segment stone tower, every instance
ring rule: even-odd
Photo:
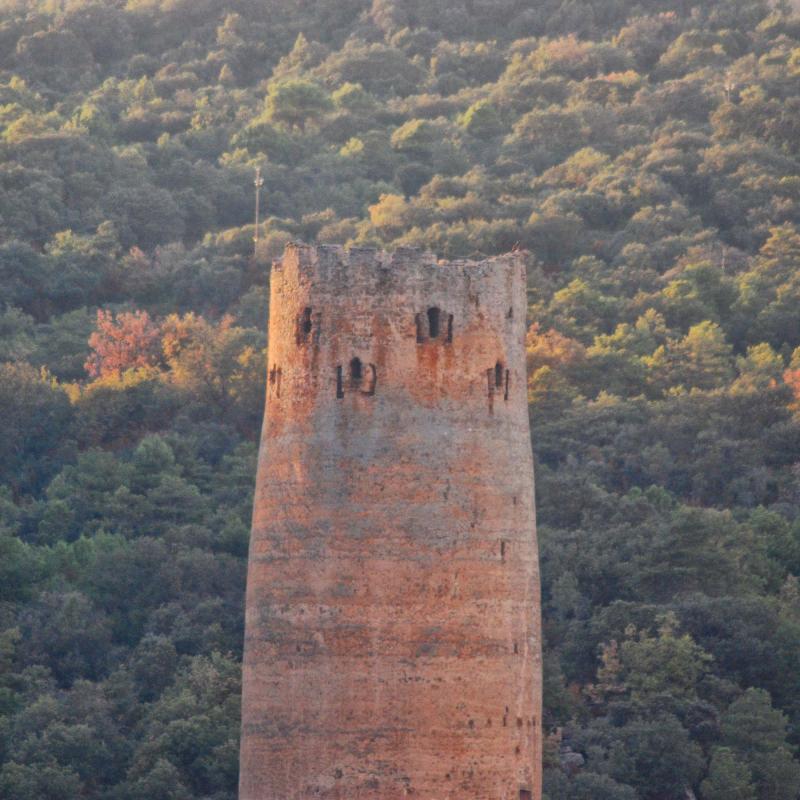
[[[538,800],[541,792],[541,684],[539,587],[524,350],[526,287],[523,259],[514,254],[481,261],[437,262],[430,253],[290,245],[272,270],[266,409],[259,460],[247,587],[240,800],[396,800]]]

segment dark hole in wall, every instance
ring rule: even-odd
[[[298,345],[305,343],[308,339],[313,327],[312,314],[312,307],[306,307],[298,317],[296,331],[296,341]]]
[[[519,800],[532,800],[532,795],[531,791],[524,789],[520,789],[519,794]]]
[[[504,540],[500,542],[500,547],[501,561],[504,562],[505,560],[506,547],[506,543]]]
[[[281,373],[281,368],[274,365],[269,372],[269,383],[278,398],[280,395]]]
[[[342,367],[337,365],[336,372],[337,379],[336,388],[336,397],[340,399],[344,397],[343,384],[343,380]]]
[[[503,384],[503,367],[502,363],[498,361],[495,367],[495,384],[496,388],[500,388]]]
[[[507,314],[507,318],[509,319],[513,319],[513,307],[509,307]]]
[[[454,318],[452,314],[448,315],[447,326],[446,343],[452,343],[453,339],[453,320]]]
[[[510,371],[505,369],[505,379],[504,400],[508,401],[509,397],[509,393]]]
[[[440,309],[436,307],[432,307],[427,310],[428,322],[429,338],[438,338],[440,331]]]
[[[355,356],[350,362],[350,378],[353,383],[360,383],[363,376],[363,369],[361,360]]]

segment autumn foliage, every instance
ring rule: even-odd
[[[146,311],[124,312],[114,315],[111,311],[98,310],[97,315],[96,328],[89,338],[89,345],[92,351],[84,367],[92,378],[120,377],[127,370],[144,368],[157,366],[161,358],[161,332],[159,326],[153,322]]]

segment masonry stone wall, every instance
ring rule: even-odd
[[[290,245],[271,274],[267,404],[260,450],[247,589],[240,800],[395,800],[539,800],[541,777],[541,683],[539,587],[524,350],[526,299],[524,263],[516,254],[474,262],[440,262],[428,253]]]

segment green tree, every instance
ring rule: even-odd
[[[793,756],[793,750],[786,740],[787,720],[782,712],[773,708],[768,692],[761,689],[750,688],[729,706],[721,719],[722,743],[734,752],[741,763],[746,764],[751,770],[757,798],[761,800],[792,800],[800,790],[800,766]]]
[[[4,421],[4,434],[0,441],[0,478],[16,493],[39,488],[42,482],[56,470],[70,449],[68,434],[73,415],[69,400],[65,392],[47,377],[25,363],[0,363],[0,414]]]
[[[702,783],[701,788],[703,800],[756,800],[756,793],[752,781],[752,775],[747,766],[739,761],[732,750],[722,747],[718,747],[713,751],[708,775]]]
[[[630,689],[633,698],[643,700],[661,693],[668,693],[678,698],[688,699],[695,696],[698,684],[712,658],[697,645],[688,634],[677,635],[677,618],[672,614],[667,614],[661,619],[657,637],[643,631],[635,636],[635,630],[630,631],[631,637],[620,645],[620,658],[623,669],[620,677]]]
[[[33,662],[47,665],[62,686],[69,686],[78,678],[98,680],[104,672],[111,651],[111,629],[108,618],[101,610],[94,608],[88,598],[80,592],[70,591],[63,593],[45,593],[29,608],[22,621],[21,627],[24,637],[23,653]]]
[[[18,800],[72,800],[84,793],[84,787],[78,776],[72,769],[52,764],[22,765],[12,761],[5,764],[0,771],[0,790],[4,796]]]
[[[503,121],[495,106],[489,100],[480,100],[471,105],[463,115],[460,121],[465,130],[472,135],[482,139],[490,138],[499,134],[504,130]]]
[[[611,775],[616,781],[628,784],[635,788],[643,800],[679,800],[685,796],[686,790],[696,782],[702,773],[703,767],[702,751],[695,743],[691,742],[686,731],[674,716],[663,716],[652,720],[631,722],[618,731],[618,743],[612,745],[609,761]]]
[[[797,276],[800,265],[800,235],[792,223],[771,228],[769,237],[762,246],[754,268],[742,274],[738,282],[739,295],[734,310],[737,316],[736,324],[740,336],[752,343],[762,339],[778,347],[785,343],[794,346],[800,343],[800,327],[792,311],[800,295],[800,281]]]
[[[671,387],[682,386],[689,388],[712,389],[726,383],[733,376],[733,347],[727,341],[723,330],[717,325],[709,321],[705,321],[691,327],[686,335],[681,340],[672,340],[661,346],[645,361],[653,386],[665,390]]]
[[[0,523],[0,599],[6,602],[17,602],[30,599],[34,595],[37,582],[46,574],[43,561],[37,550],[19,539],[14,533],[6,529]]]
[[[638,796],[635,789],[630,786],[619,783],[606,775],[596,773],[582,772],[576,776],[569,789],[569,800],[635,800]]]
[[[297,127],[303,132],[309,122],[318,121],[322,115],[333,107],[332,101],[322,87],[308,80],[294,79],[271,84],[266,102],[266,114],[268,120],[286,124],[291,127]]]

